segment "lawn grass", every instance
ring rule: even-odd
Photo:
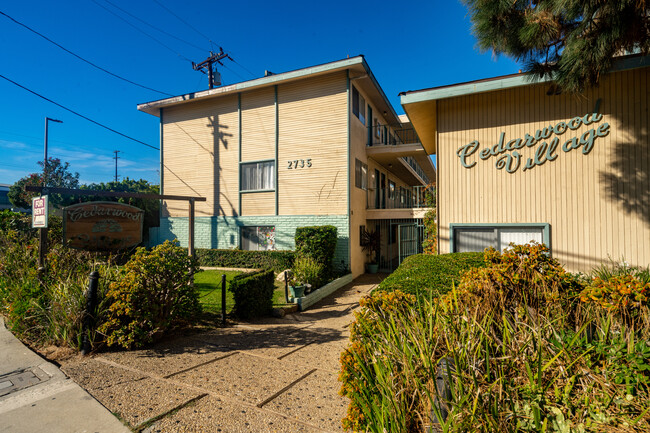
[[[199,298],[202,308],[205,313],[219,315],[221,314],[221,301],[222,297],[221,288],[221,283],[222,275],[225,274],[227,283],[242,272],[238,271],[206,270],[196,274],[194,278],[195,286],[199,293]],[[226,289],[226,311],[228,315],[234,307],[234,301],[232,293]]]
[[[212,316],[212,315],[221,316],[221,301],[222,297],[221,288],[221,284],[222,274],[226,275],[227,284],[237,275],[241,274],[241,271],[206,270],[196,274],[194,278],[195,286],[199,293],[199,300],[205,314]],[[286,305],[284,287],[284,282],[280,282],[276,281],[273,299],[273,303],[275,307]],[[234,306],[234,300],[231,292],[227,289],[226,294],[226,313],[230,314]]]

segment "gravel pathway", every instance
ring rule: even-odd
[[[348,326],[361,297],[369,293],[381,280],[380,275],[363,275],[305,312],[289,315],[282,319],[270,318],[260,321],[243,323],[165,342],[144,350],[105,353],[90,357],[69,359],[60,368],[111,411],[128,424],[133,431],[154,432],[221,432],[228,433],[251,432],[342,432],[341,419],[345,416],[347,400],[337,394],[341,386],[337,379],[340,353],[348,343]]]

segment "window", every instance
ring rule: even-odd
[[[485,248],[492,247],[502,252],[510,243],[521,244],[525,244],[534,241],[540,243],[548,243],[548,225],[513,226],[509,225],[481,226],[455,226],[451,225],[453,237],[452,252],[462,252],[483,251]]]
[[[275,250],[275,226],[248,226],[241,228],[241,246],[242,250],[254,251]]]
[[[363,239],[364,235],[365,230],[366,232],[366,227],[365,225],[361,225],[359,226],[360,234],[359,245],[362,246],[363,246],[364,243]]]
[[[352,109],[353,113],[361,122],[361,123],[365,125],[366,103],[364,97],[359,93],[357,89],[353,85],[352,90]]]
[[[367,190],[368,189],[367,182],[368,176],[367,174],[368,170],[368,166],[359,160],[355,158],[355,186],[360,189]]]
[[[245,163],[241,164],[241,176],[240,191],[250,191],[271,190],[275,189],[275,161],[260,161],[262,162]]]
[[[395,199],[396,185],[394,181],[389,180],[389,186],[388,197],[390,200],[394,200]]]

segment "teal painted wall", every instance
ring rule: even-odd
[[[342,259],[347,267],[349,264],[349,218],[345,215],[302,215],[290,216],[283,215],[279,216],[212,217],[195,217],[195,248],[220,249],[228,249],[240,247],[240,226],[275,226],[275,233],[276,249],[283,250],[293,250],[295,246],[294,238],[296,227],[327,225],[337,226],[338,240],[334,262],[336,266],[341,266]],[[159,228],[150,232],[151,243],[155,245],[166,240],[178,239],[181,245],[187,248],[188,240],[188,218],[173,217],[169,218],[161,218]]]

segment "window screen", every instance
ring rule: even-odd
[[[500,239],[499,250],[502,251],[509,246],[510,243],[521,244],[525,244],[534,241],[538,243],[543,243],[543,230],[540,228],[536,229],[532,228],[501,228],[499,231]]]
[[[492,247],[502,252],[510,243],[519,244],[525,244],[534,241],[539,243],[543,243],[544,235],[544,228],[540,226],[532,226],[528,227],[457,227],[453,229],[454,242],[453,249],[454,252],[469,252],[482,251],[489,247]]]
[[[264,161],[258,162],[241,164],[241,191],[273,190],[275,187],[275,161]]]

